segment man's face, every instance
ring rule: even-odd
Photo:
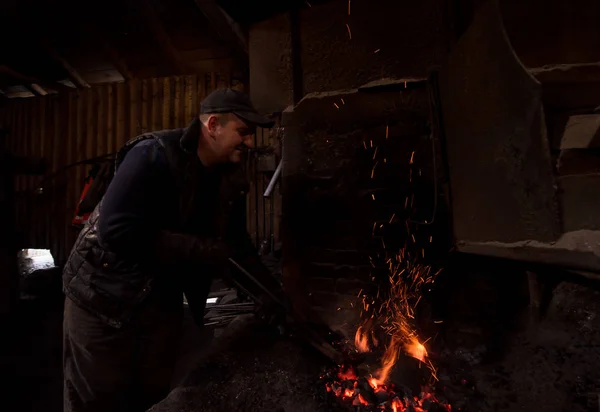
[[[237,163],[242,160],[244,152],[253,146],[253,138],[256,127],[247,124],[234,114],[228,114],[225,119],[210,118],[208,122],[208,127],[209,135],[214,138],[211,144],[214,153],[220,162],[226,162]]]

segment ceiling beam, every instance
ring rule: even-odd
[[[175,48],[169,35],[165,29],[163,24],[154,6],[153,1],[145,0],[136,0],[135,2],[137,10],[139,11],[152,33],[155,39],[158,43],[163,53],[168,60],[176,74],[185,74],[190,72],[190,70],[187,66],[179,51]]]
[[[28,88],[32,90],[36,95],[43,96],[47,95],[48,93],[43,87],[35,83],[32,83]]]
[[[76,87],[81,88],[89,88],[91,87],[75,69],[61,56],[57,53],[55,49],[50,46],[44,39],[40,41],[46,52],[50,54],[54,59],[56,61],[64,68],[67,73],[69,78]]]
[[[106,56],[115,68],[121,75],[125,80],[129,81],[134,78],[126,63],[121,57],[115,49],[105,41],[100,40],[101,44]]]
[[[17,71],[8,66],[4,65],[0,65],[0,73],[4,73],[18,80],[23,83],[31,85],[34,84],[42,86],[46,89],[50,89],[58,91],[69,91],[73,90],[73,89],[60,83],[52,81],[47,81],[28,76]]]
[[[248,54],[248,42],[245,35],[237,22],[236,22],[213,0],[195,0],[195,2],[201,11],[209,21],[213,28],[229,47],[231,47],[234,54],[243,55],[247,60]]]

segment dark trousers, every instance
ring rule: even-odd
[[[93,314],[77,306],[74,302],[67,298],[65,304],[63,330],[64,406],[64,412],[133,412],[144,411],[161,400],[169,393],[170,381],[177,355],[182,316],[182,304],[176,305],[158,305],[152,302],[145,303],[134,316],[130,322],[120,329],[108,326]]]

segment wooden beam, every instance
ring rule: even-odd
[[[55,49],[50,46],[45,40],[41,40],[41,43],[46,51],[64,68],[67,73],[70,80],[79,88],[89,88],[91,87],[71,65],[61,56],[57,53]]]
[[[116,50],[110,45],[105,41],[100,40],[106,56],[116,69],[122,76],[126,80],[132,80],[134,77],[130,71],[125,61],[121,58]]]
[[[35,83],[32,83],[29,88],[36,94],[40,96],[44,96],[48,94],[48,93],[44,88],[39,85]]]
[[[170,63],[176,73],[173,74],[185,74],[190,72],[189,67],[186,65],[179,52],[174,46],[169,35],[166,31],[160,18],[154,6],[153,1],[145,0],[134,0],[138,10],[147,24],[155,39],[158,43],[163,53]]]
[[[213,28],[229,47],[231,47],[234,54],[238,54],[244,55],[247,60],[248,54],[248,42],[245,35],[238,24],[213,0],[194,0],[201,11],[209,21]]]
[[[8,75],[26,84],[34,84],[42,86],[46,89],[52,89],[58,91],[71,91],[71,88],[60,83],[52,81],[46,81],[29,76],[28,76],[17,71],[8,66],[4,65],[0,65],[0,72]]]

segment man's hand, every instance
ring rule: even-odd
[[[280,304],[276,303],[269,297],[265,295],[258,296],[262,303],[257,303],[256,311],[255,314],[261,321],[270,326],[278,328],[280,333],[284,334],[286,319],[286,310]]]

